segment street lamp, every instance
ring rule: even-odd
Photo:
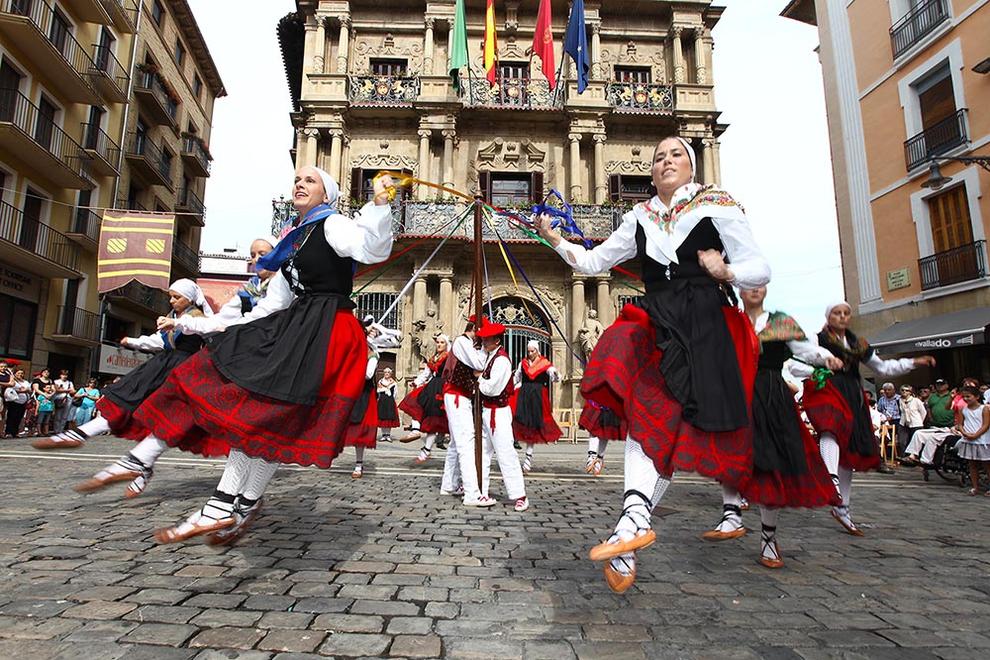
[[[929,162],[929,178],[922,184],[922,187],[936,191],[940,189],[950,182],[953,178],[943,176],[940,170],[939,161],[952,161],[970,164],[974,163],[986,170],[990,172],[990,157],[977,156],[973,157],[969,156],[949,157],[936,156],[931,158]]]

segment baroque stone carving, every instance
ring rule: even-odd
[[[403,58],[407,60],[407,74],[411,76],[419,75],[423,65],[423,50],[422,43],[413,43],[403,46],[396,44],[394,36],[390,33],[384,36],[377,44],[368,39],[358,39],[353,51],[357,54],[356,60],[353,64],[353,71],[357,74],[370,74],[370,59],[380,57]]]

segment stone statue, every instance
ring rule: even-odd
[[[585,360],[590,359],[591,354],[598,342],[604,332],[604,326],[597,319],[597,311],[593,309],[589,309],[587,313],[587,317],[584,323],[578,332],[577,339],[581,347]]]
[[[414,320],[412,324],[412,344],[414,352],[414,357],[418,357],[424,361],[428,360],[433,354],[435,350],[435,337],[443,332],[443,322],[437,318],[439,311],[431,304],[426,313],[426,317]]]

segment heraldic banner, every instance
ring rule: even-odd
[[[134,279],[152,288],[167,290],[170,282],[171,261],[175,216],[167,213],[149,213],[134,211],[106,210],[102,219],[98,259],[98,289],[100,294],[119,288]]]

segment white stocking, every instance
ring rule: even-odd
[[[242,499],[248,500],[252,502],[261,498],[265,491],[268,484],[279,466],[279,463],[272,463],[260,458],[252,458],[249,471],[243,487],[240,493]]]
[[[431,433],[426,436],[424,443],[424,447],[428,452],[432,450],[438,436],[436,433]]]
[[[110,433],[110,427],[105,417],[97,416],[91,420],[77,427],[77,431],[87,436],[94,436]]]
[[[842,467],[840,466],[838,470],[839,486],[839,491],[842,498],[842,505],[847,508],[849,508],[851,496],[851,488],[853,473],[851,469]]]
[[[355,461],[358,465],[363,463],[364,451],[365,448],[362,446],[355,446]]]
[[[644,453],[640,443],[629,436],[626,441],[625,456],[625,489],[622,514],[609,541],[613,543],[630,539],[651,528],[651,513],[663,496],[670,484],[670,478],[659,475],[651,459]],[[627,553],[611,560],[611,568],[622,575],[630,575],[635,569],[635,553]]]
[[[742,527],[741,512],[742,497],[735,488],[722,483],[723,503],[723,512],[721,520],[715,529],[720,532],[727,533],[734,532]]]
[[[149,435],[132,449],[130,454],[148,468],[153,467],[155,463],[160,456],[167,448],[167,444],[163,441],[153,435]]]
[[[241,492],[249,474],[251,465],[251,459],[241,451],[236,449],[231,449],[222,475],[219,483],[216,489],[220,492],[232,495],[236,495]]]

